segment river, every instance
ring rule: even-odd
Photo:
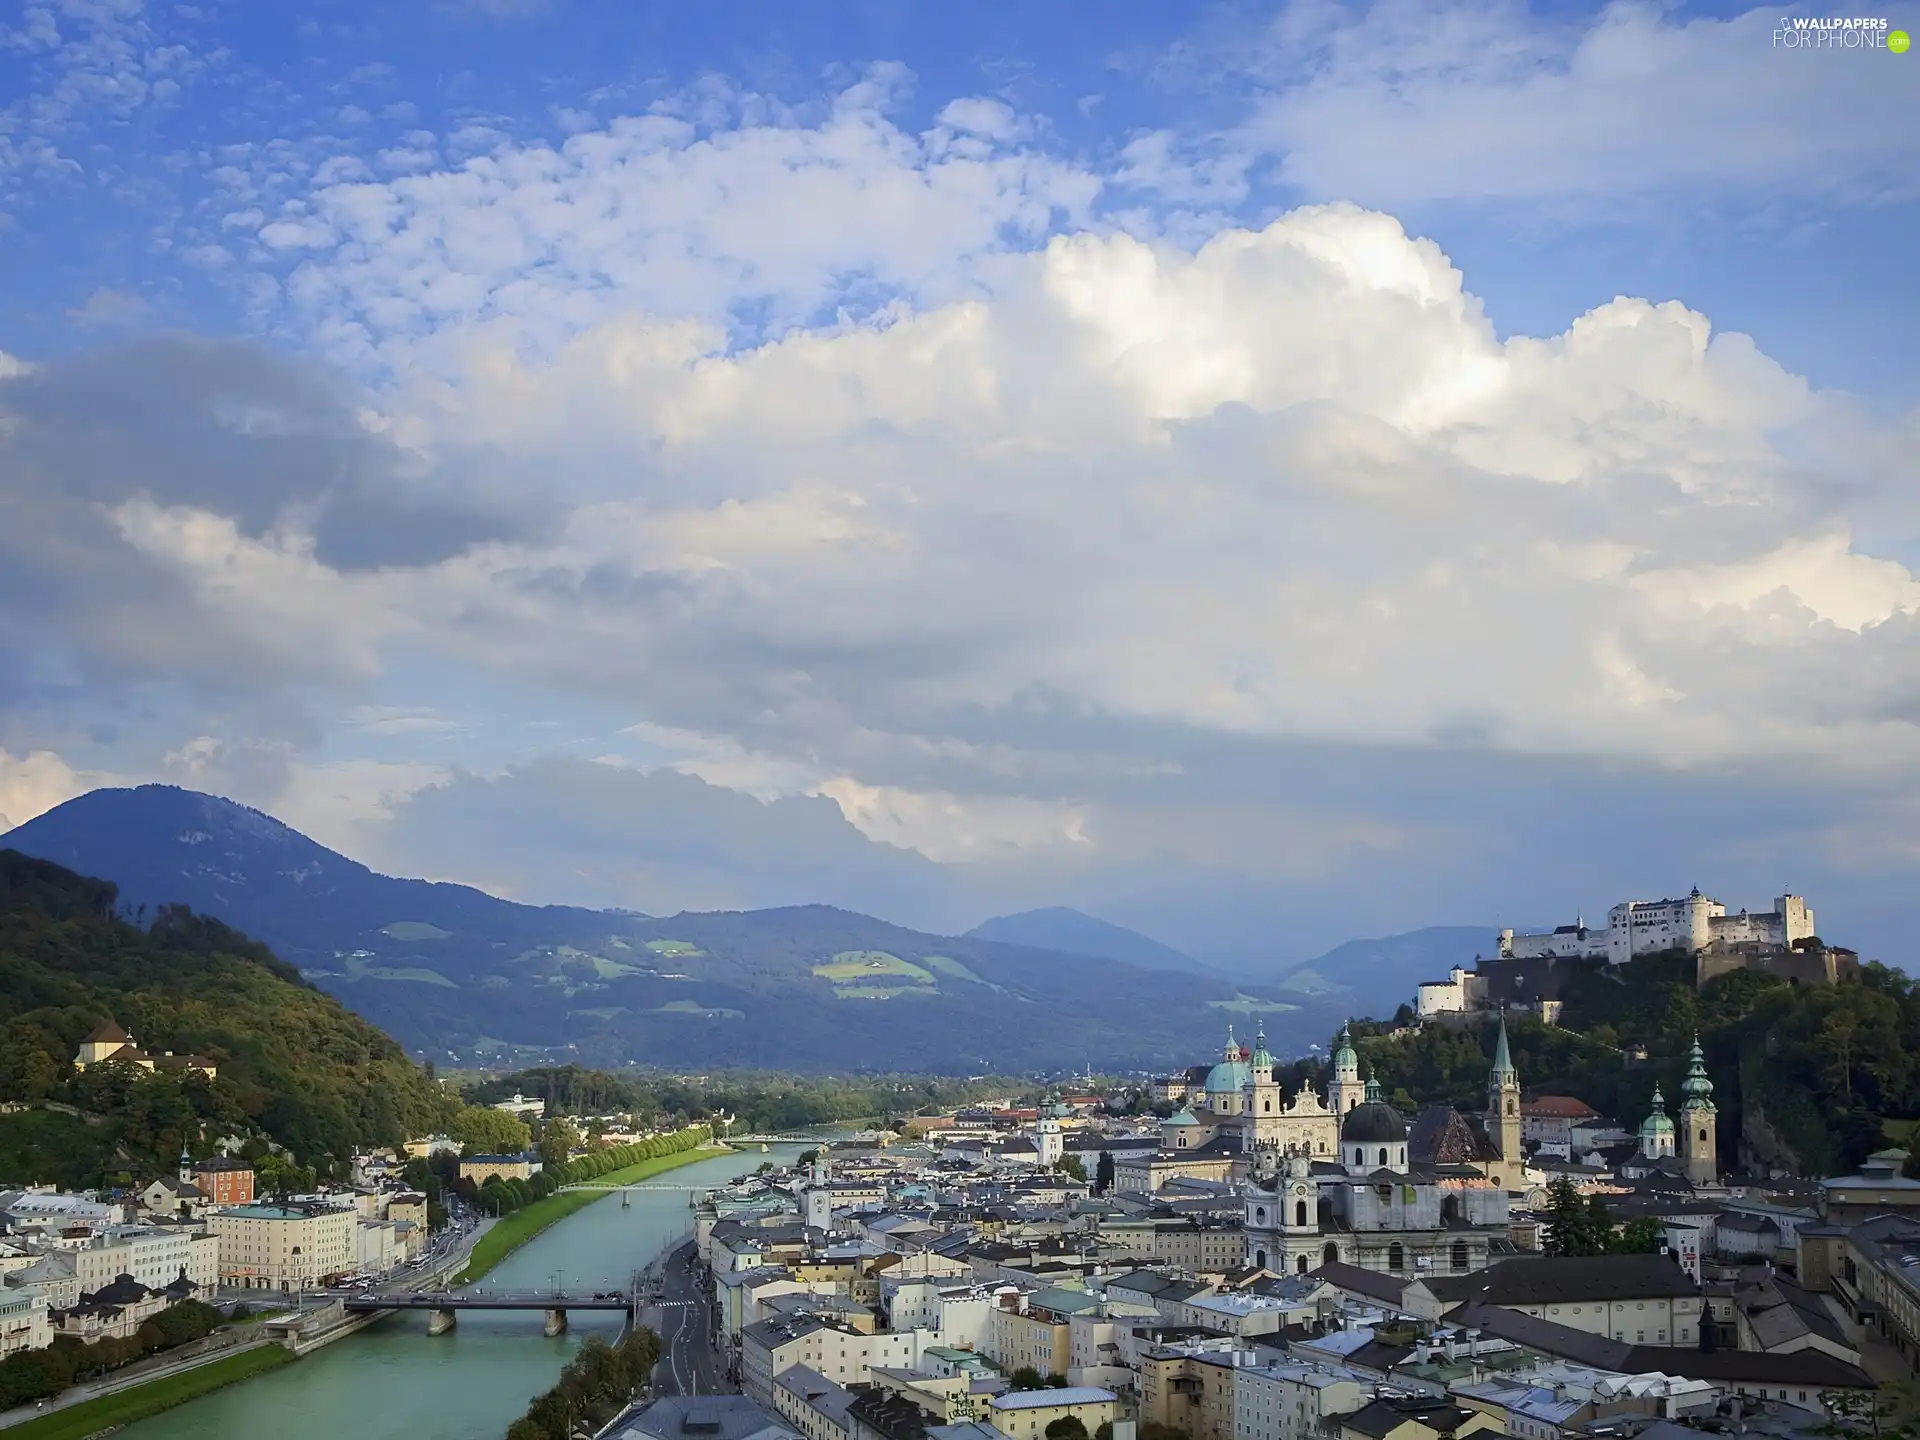
[[[307,1358],[127,1426],[122,1440],[202,1440],[211,1435],[261,1436],[279,1440],[498,1440],[533,1397],[549,1387],[584,1336],[596,1333],[612,1338],[621,1327],[617,1316],[586,1311],[572,1318],[568,1335],[544,1337],[541,1312],[462,1312],[453,1333],[429,1338],[425,1314],[396,1314]],[[691,1212],[685,1192],[636,1192],[629,1208],[613,1195],[569,1216],[502,1261],[481,1283],[494,1288],[546,1287],[557,1280],[567,1288],[624,1288],[634,1272],[691,1231]],[[660,1185],[717,1187],[767,1161],[790,1164],[805,1146],[777,1145],[766,1156],[754,1151],[696,1162],[658,1176]]]

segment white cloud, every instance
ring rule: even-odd
[[[36,750],[17,757],[0,747],[0,832],[18,826],[90,788],[88,780],[74,771],[60,756],[50,750]]]
[[[1062,220],[1084,218],[1099,180],[1026,144],[1026,123],[997,101],[958,101],[926,137],[901,131],[885,113],[905,73],[878,67],[815,113],[798,113],[761,96],[725,92],[571,135],[557,146],[500,141],[456,168],[322,188],[311,198],[312,218],[278,220],[260,232],[268,247],[321,250],[292,276],[290,292],[333,353],[356,364],[400,365],[424,336],[506,317],[522,338],[553,342],[622,312],[725,318],[735,306],[754,305],[771,333],[844,303],[871,309],[879,296],[952,294],[990,257],[1042,241]],[[388,157],[391,168],[426,172],[435,162],[428,133]]]
[[[730,354],[718,329],[631,312],[588,329],[549,357],[519,349],[506,329],[458,376],[401,394],[381,424],[480,487],[535,473],[565,517],[550,541],[483,545],[438,566],[349,579],[320,566],[296,537],[250,541],[216,519],[132,504],[118,511],[128,534],[249,625],[311,636],[305,659],[372,676],[392,636],[422,637],[474,663],[631,700],[651,724],[710,738],[689,769],[753,787],[748,770],[940,801],[952,787],[864,772],[858,766],[970,769],[985,790],[1017,790],[960,761],[874,750],[864,736],[940,739],[1031,705],[1226,734],[1390,744],[1477,743],[1532,752],[1652,755],[1674,761],[1845,750],[1914,679],[1915,580],[1898,561],[1857,551],[1836,505],[1863,445],[1858,416],[1685,307],[1619,298],[1550,337],[1499,340],[1447,256],[1381,214],[1336,206],[1300,209],[1261,231],[1226,230],[1195,253],[1083,232],[995,268],[990,295],[811,331]]]
[[[1809,195],[1857,200],[1916,191],[1907,140],[1920,116],[1908,66],[1885,52],[1781,50],[1772,41],[1783,12],[1760,8],[1724,18],[1684,16],[1670,8],[1621,0],[1591,18],[1570,19],[1520,3],[1477,4],[1464,0],[1378,0],[1362,8],[1295,0],[1275,20],[1266,45],[1252,49],[1254,74],[1267,93],[1232,137],[1234,148],[1278,157],[1280,176],[1310,195],[1341,195],[1392,207],[1433,200],[1546,202],[1671,191],[1690,198],[1742,190],[1772,200]]]

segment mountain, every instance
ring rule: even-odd
[[[423,1056],[466,1063],[643,1063],[678,1069],[738,1067],[955,1073],[1095,1067],[1157,1069],[1194,1063],[1216,1052],[1227,1025],[1263,1019],[1277,1049],[1319,1038],[1328,1025],[1312,997],[1250,993],[1226,979],[972,937],[940,937],[827,906],[652,916],[515,904],[467,887],[382,876],[258,812],[215,797],[158,785],[83,795],[8,833],[0,843],[113,880],[127,909],[181,901],[265,940],[312,981]]]
[[[1444,979],[1453,965],[1471,967],[1475,957],[1494,954],[1497,934],[1492,927],[1462,926],[1432,926],[1386,937],[1350,940],[1315,958],[1286,969],[1276,981],[1278,992],[1290,999],[1317,997],[1343,1008],[1352,1002],[1362,1012],[1390,1015],[1401,1002],[1412,1003],[1417,985],[1425,979]]]
[[[307,1160],[376,1143],[393,1143],[446,1121],[452,1102],[394,1041],[307,983],[264,947],[216,921],[179,908],[163,911],[145,930],[121,920],[115,887],[9,849],[0,849],[0,1099],[31,1107],[0,1115],[0,1178],[96,1184],[103,1170],[169,1171],[183,1144],[203,1145],[209,1137],[261,1131]],[[94,1067],[77,1074],[71,1063],[81,1041],[108,1019],[119,1023],[147,1052],[204,1055],[218,1063],[214,1081],[165,1071],[133,1087],[120,1066]]]
[[[1097,918],[1068,907],[1048,907],[994,917],[966,932],[970,938],[1058,951],[1116,961],[1145,968],[1217,974],[1211,967],[1176,949],[1139,932]]]

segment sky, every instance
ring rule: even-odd
[[[1699,886],[1737,910],[1804,893],[1826,938],[1904,964],[1920,919],[1920,281],[1920,55],[1884,45],[1920,11],[1384,0],[1376,4],[589,4],[582,0],[0,1],[0,828],[99,785],[164,780],[242,799],[383,870],[474,882],[515,898],[671,911],[827,901],[943,932],[1026,906],[1072,904],[1217,961],[1258,968],[1424,924],[1546,925]],[[1789,45],[1795,20],[1850,19],[1845,44]]]

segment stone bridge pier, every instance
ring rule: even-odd
[[[563,1309],[550,1309],[545,1310],[545,1320],[544,1333],[548,1336],[557,1336],[565,1333],[568,1327],[567,1312]]]
[[[452,1309],[443,1308],[432,1310],[429,1315],[428,1336],[437,1336],[450,1332],[455,1329],[457,1322],[457,1313]]]

